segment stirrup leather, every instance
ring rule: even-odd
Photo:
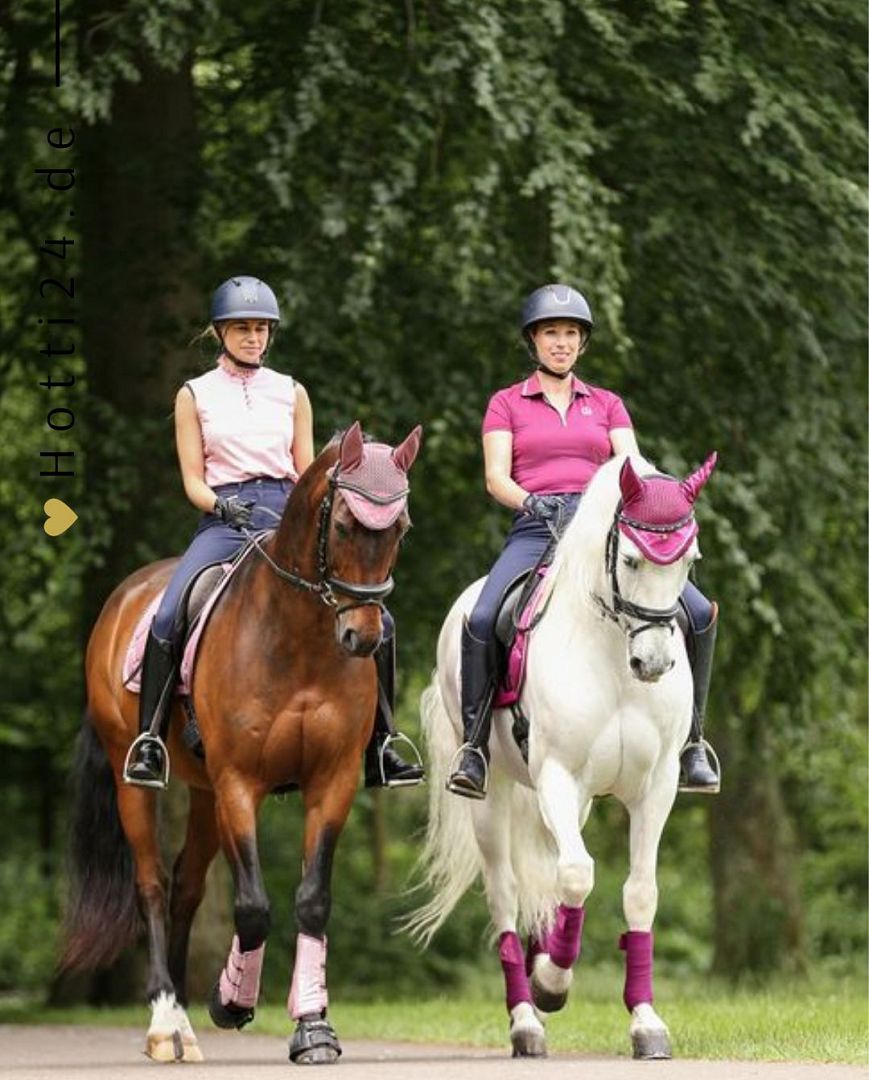
[[[424,771],[424,767],[420,752],[417,747],[409,737],[400,732],[393,732],[384,739],[378,750],[378,764],[381,786],[392,788],[404,786],[414,786],[423,782],[424,776],[408,779],[394,778],[387,781],[384,764],[384,756],[387,748],[396,742],[407,744],[416,760],[407,764],[418,767]]]
[[[683,746],[680,755],[687,749],[694,747],[704,748],[713,771],[717,778],[717,783],[713,786],[698,787],[689,785],[683,785],[681,781],[681,774],[678,790],[687,793],[694,792],[716,794],[720,792],[722,773],[720,761],[716,752],[713,747],[706,739],[701,737],[700,739],[687,741]]]
[[[170,770],[168,749],[160,736],[147,731],[140,734],[130,745],[124,763],[122,777],[124,782],[133,786],[146,787],[164,790],[168,785]],[[150,743],[156,743],[163,753],[163,774],[161,779],[155,780],[139,780],[129,776],[129,769],[138,746]]]
[[[488,789],[489,764],[483,751],[469,742],[460,745],[450,761],[448,777],[446,784],[446,789],[453,793],[482,799],[486,797]],[[454,781],[461,759],[467,751],[478,755],[483,765],[483,783],[481,793],[473,788],[461,784]]]

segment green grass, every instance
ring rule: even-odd
[[[693,977],[683,980],[657,979],[656,1006],[670,1027],[675,1054],[681,1058],[761,1060],[796,1060],[859,1063],[867,1062],[867,1007],[865,982],[854,977],[834,982],[828,979],[781,981],[767,988],[735,988],[715,980]],[[342,1039],[376,1039],[508,1048],[507,1022],[498,981],[493,980],[473,994],[388,1001],[334,1001],[329,1015]],[[620,1000],[621,980],[616,971],[578,974],[568,1007],[547,1022],[550,1053],[578,1053],[601,1056],[629,1055],[628,1018]],[[0,1022],[60,1023],[144,1026],[147,1014],[144,1007],[47,1009],[11,1002],[0,1006]],[[265,1034],[288,1035],[291,1025],[282,1006],[260,1006],[252,1030]],[[205,1031],[210,1024],[205,1008],[196,1004],[190,1011],[194,1026]]]

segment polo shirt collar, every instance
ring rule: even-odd
[[[521,389],[521,396],[526,397],[543,396],[544,392],[539,379],[538,373],[535,370],[524,382]],[[572,397],[581,396],[588,396],[590,393],[588,386],[580,379],[575,374],[571,374],[571,379]]]

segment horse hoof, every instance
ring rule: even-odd
[[[240,1029],[253,1020],[255,1013],[254,1008],[237,1006],[232,1003],[225,1005],[221,1002],[219,988],[219,984],[216,984],[212,991],[209,1003],[209,1014],[214,1024],[223,1029]]]
[[[541,954],[536,957],[529,982],[534,1006],[542,1013],[553,1013],[563,1009],[568,999],[569,990],[573,977],[572,970],[563,969],[553,964],[546,955]]]
[[[204,1056],[196,1041],[185,1040],[177,1029],[170,1035],[148,1035],[146,1044],[145,1055],[155,1061],[165,1063],[182,1062],[204,1062]]]
[[[668,1060],[672,1058],[672,1051],[669,1036],[667,1030],[649,1030],[632,1033],[633,1056],[634,1060]]]
[[[545,1029],[542,1022],[535,1013],[530,1003],[526,1002],[520,1002],[511,1009],[510,1037],[513,1051],[512,1057],[533,1057],[537,1058],[546,1056]]]
[[[564,1008],[568,997],[567,993],[552,993],[538,986],[532,984],[532,996],[535,1007],[543,1013],[553,1013],[559,1011]]]
[[[291,1062],[303,1065],[334,1064],[338,1059],[342,1052],[337,1036],[329,1021],[324,1017],[313,1019],[300,1018],[289,1046],[289,1058]]]
[[[511,1032],[512,1058],[528,1057],[533,1058],[541,1058],[547,1056],[545,1033],[541,1031],[526,1030]]]

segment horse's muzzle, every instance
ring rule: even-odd
[[[629,660],[629,665],[632,675],[640,681],[646,683],[655,683],[664,675],[671,671],[675,665],[675,660],[671,659],[664,664],[646,661],[637,656],[632,656]]]
[[[341,615],[336,622],[336,636],[339,644],[344,651],[351,656],[358,657],[366,657],[372,655],[381,643],[383,635],[381,619],[368,617],[361,619]]]

